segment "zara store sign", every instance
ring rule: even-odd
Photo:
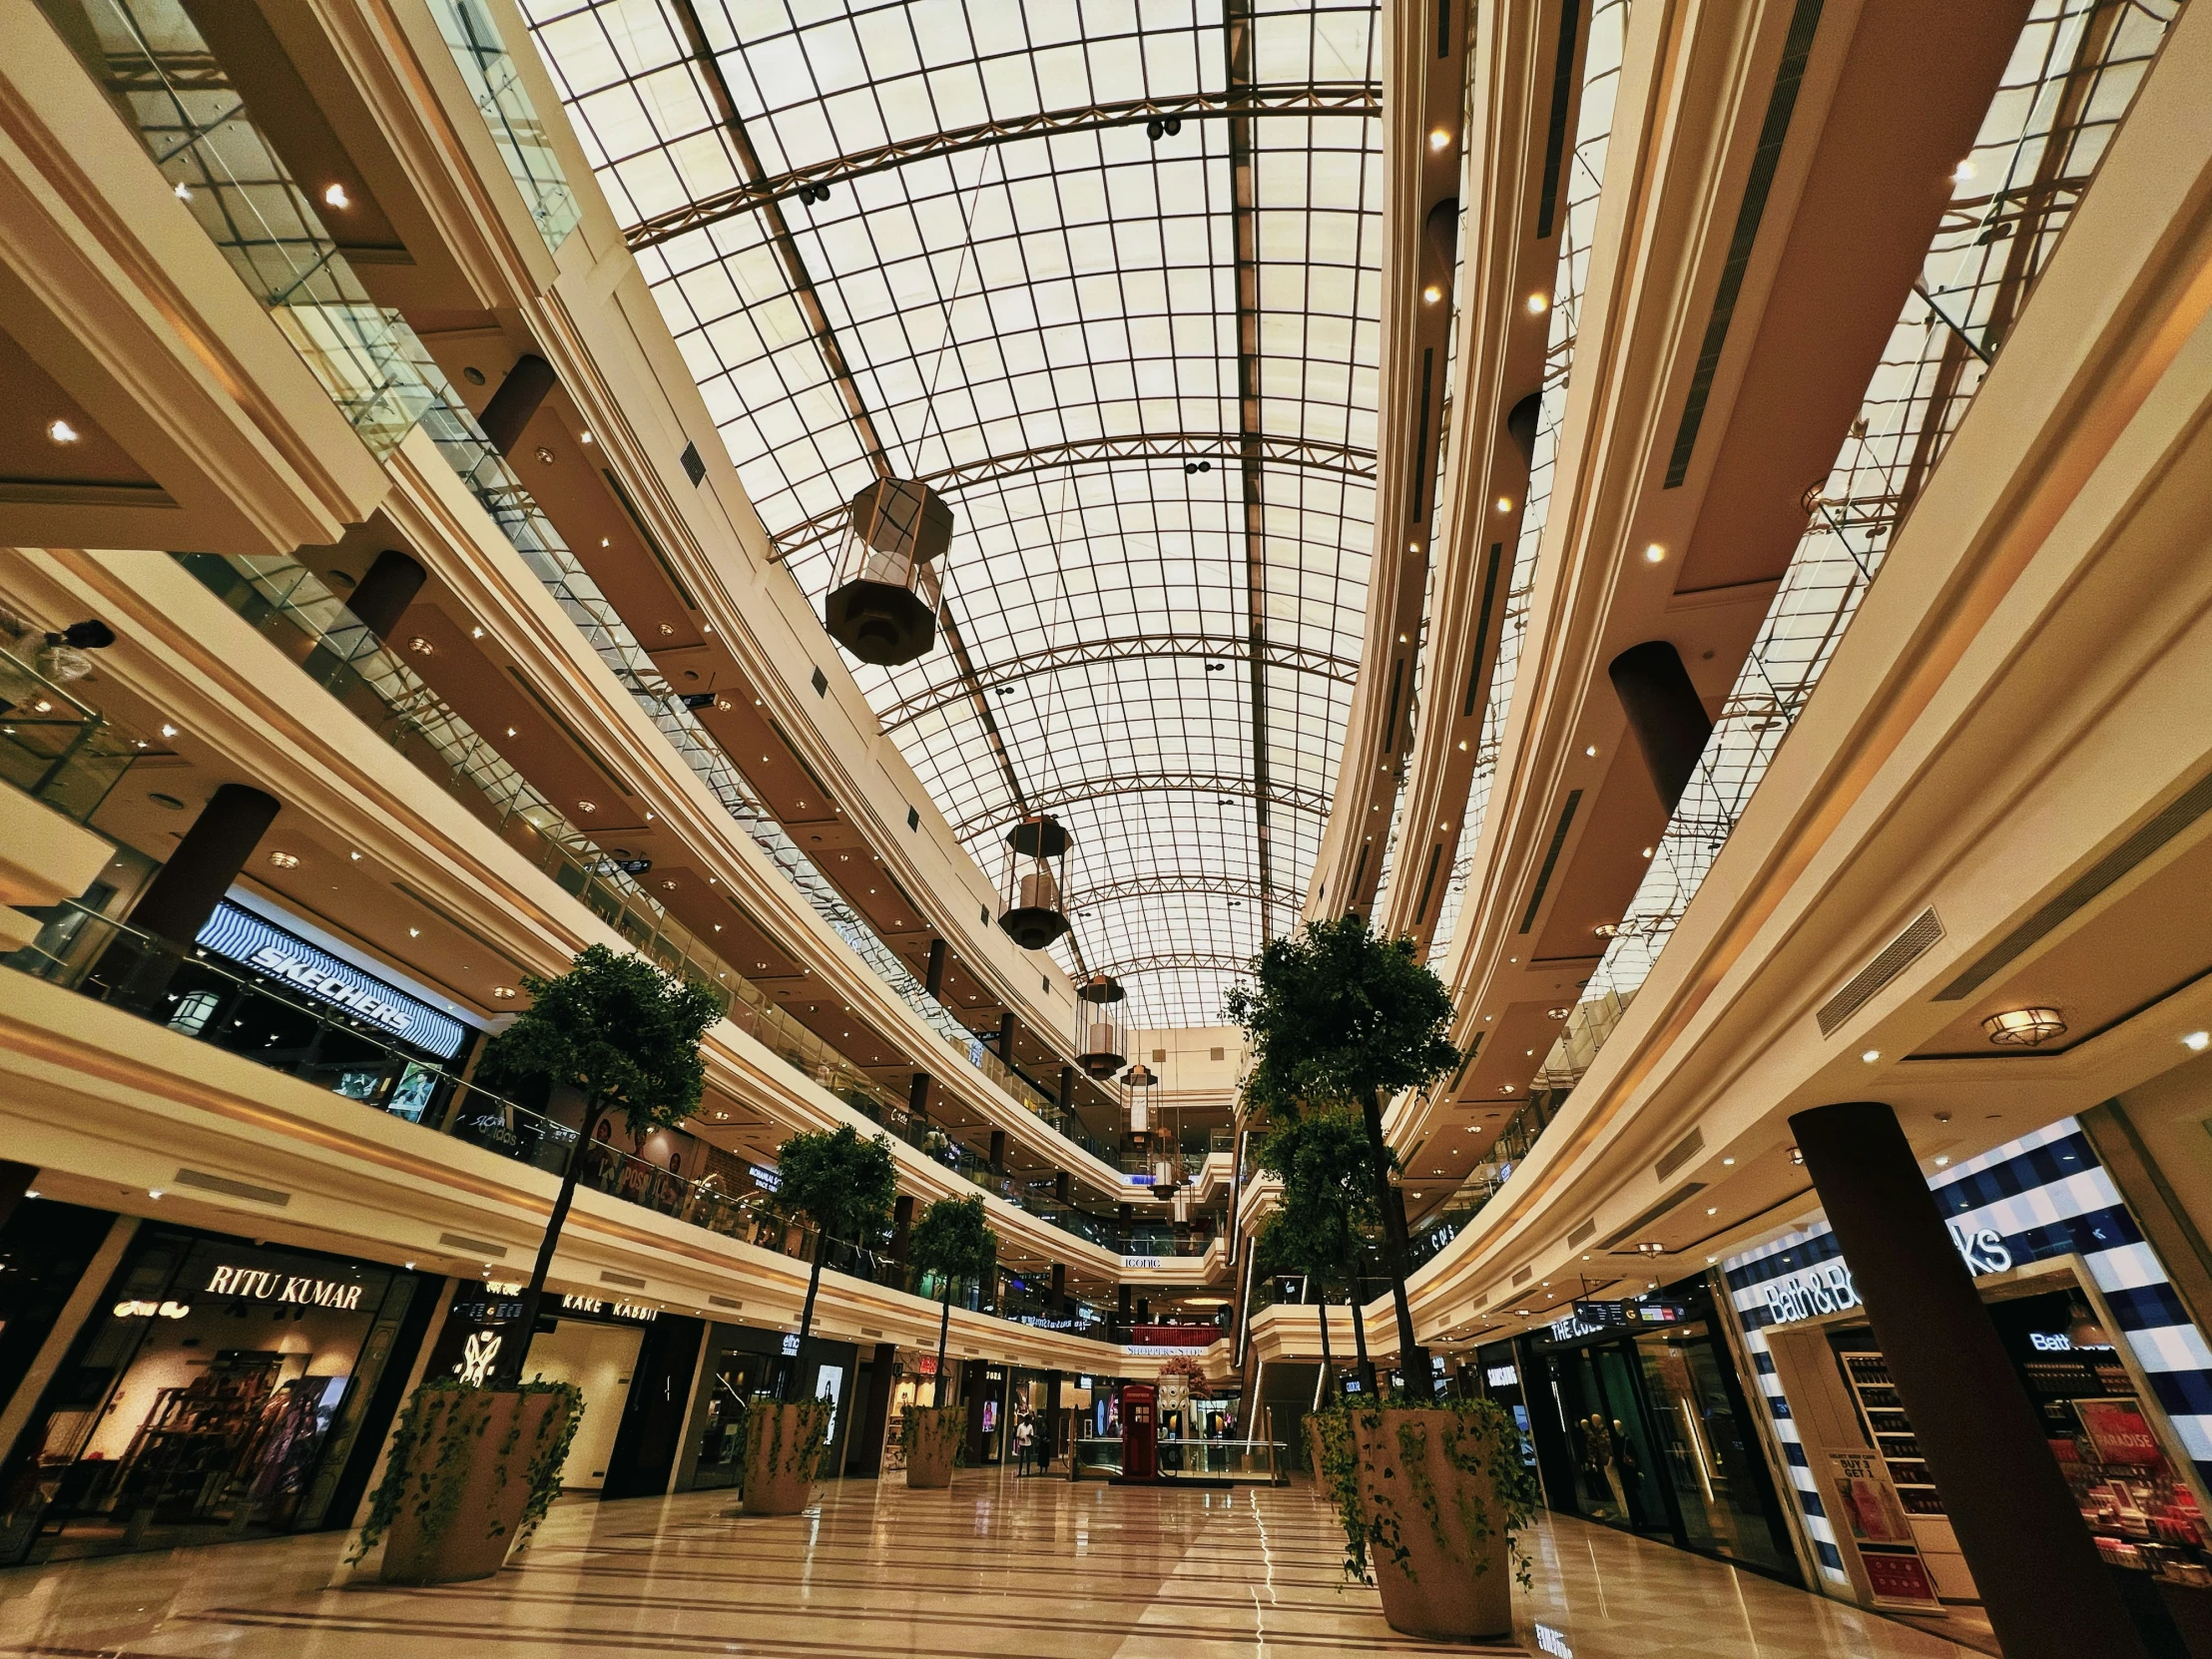
[[[1862,1306],[1848,1263],[1839,1257],[1766,1283],[1760,1290],[1772,1324],[1779,1325],[1823,1317]],[[1991,1228],[1970,1232],[1952,1223],[1948,1228],[1952,1242],[1971,1275],[1976,1277],[2010,1270],[2014,1259],[1999,1233]]]

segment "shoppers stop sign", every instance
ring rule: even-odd
[[[1777,1325],[1823,1317],[1862,1306],[1849,1265],[1839,1257],[1772,1281],[1761,1287],[1761,1294],[1770,1317],[1769,1323]],[[1954,1224],[1947,1227],[1953,1243],[1970,1274],[1978,1276],[2010,1270],[2014,1260],[2001,1235],[1988,1228],[1970,1234]]]

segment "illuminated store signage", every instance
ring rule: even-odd
[[[568,1294],[563,1296],[562,1305],[563,1311],[592,1315],[608,1316],[615,1319],[647,1323],[657,1320],[660,1310],[657,1306],[636,1304],[620,1301],[610,1301],[574,1294]]]
[[[364,1286],[356,1282],[329,1281],[238,1266],[218,1266],[213,1270],[206,1288],[208,1293],[258,1301],[351,1312],[359,1309]]]
[[[1495,1387],[1512,1386],[1518,1383],[1517,1370],[1511,1365],[1487,1368],[1486,1377],[1488,1384]]]
[[[440,1012],[327,953],[268,923],[238,905],[225,900],[201,930],[196,942],[205,950],[286,983],[396,1038],[448,1060],[459,1054],[468,1040],[467,1028]]]
[[[112,1310],[114,1318],[122,1319],[159,1317],[174,1320],[184,1319],[192,1313],[190,1305],[167,1299],[158,1303],[150,1300],[131,1299],[117,1303]]]
[[[1862,1306],[1848,1264],[1839,1257],[1765,1283],[1759,1290],[1774,1324],[1785,1324],[1823,1317]],[[1975,1276],[2005,1272],[2013,1266],[2013,1258],[2001,1235],[1991,1228],[1970,1232],[1952,1223],[1948,1228],[1953,1244],[1970,1273]]]

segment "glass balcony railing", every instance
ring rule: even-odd
[[[167,1028],[330,1091],[335,1096],[554,1175],[564,1170],[581,1128],[498,1095],[383,1037],[373,1024],[309,1000],[279,980],[264,978],[70,903],[52,912],[34,943],[0,959],[8,966],[159,1022]],[[818,1233],[779,1214],[771,1197],[712,1174],[693,1179],[604,1143],[588,1153],[579,1184],[693,1226],[811,1262],[822,1246]],[[1104,1336],[1109,1317],[1094,1304],[1052,1297],[1013,1275],[1002,1274],[990,1287],[965,1286],[955,1300],[971,1310],[1018,1322]],[[894,1258],[881,1239],[856,1243],[831,1239],[825,1270],[934,1298],[938,1288]]]
[[[82,824],[89,820],[146,745],[105,721],[100,714],[68,692],[60,682],[6,651],[0,651],[0,780]]]
[[[432,0],[431,8],[443,37],[506,167],[549,251],[557,252],[580,221],[580,209],[542,122],[492,19],[479,0]]]
[[[1054,1132],[1104,1161],[1111,1157],[1070,1111],[997,1056],[932,996],[765,810],[592,581],[400,315],[371,301],[309,197],[295,184],[180,0],[39,0],[39,4],[247,285],[262,300],[372,453],[384,458],[420,423],[464,485],[682,757],[811,906],[958,1055]],[[557,248],[576,222],[576,200],[481,0],[434,0],[440,28],[549,247]]]

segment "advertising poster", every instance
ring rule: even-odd
[[[1871,1453],[1831,1452],[1831,1487],[1836,1497],[1830,1515],[1857,1547],[1877,1606],[1929,1611],[1940,1609],[1935,1586],[1915,1542],[1910,1521],[1881,1456]]]

